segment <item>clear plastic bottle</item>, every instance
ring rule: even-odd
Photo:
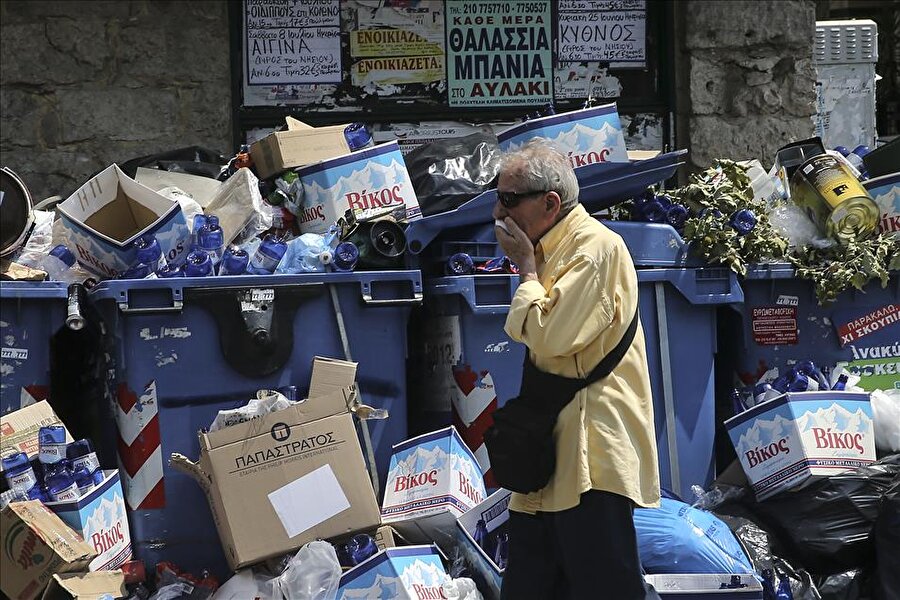
[[[144,279],[153,274],[155,277],[155,273],[151,269],[150,265],[140,262],[132,266],[120,275],[119,278],[132,280],[137,279]]]
[[[156,276],[161,279],[167,279],[172,278],[185,277],[184,269],[180,266],[171,264],[167,264],[156,271]]]
[[[848,382],[848,376],[846,373],[842,373],[831,389],[835,391],[844,391]]]
[[[356,245],[351,242],[343,242],[337,245],[335,250],[332,264],[335,271],[346,272],[353,271],[359,258],[359,251]]]
[[[40,268],[47,272],[49,280],[73,283],[77,281],[77,277],[73,271],[73,268],[77,262],[74,254],[64,245],[60,244],[53,247],[50,251],[41,261]]]
[[[78,487],[72,474],[65,461],[62,461],[48,470],[45,476],[44,481],[52,501],[58,502],[75,501],[80,497]]]
[[[210,256],[206,251],[195,248],[187,256],[184,266],[184,272],[186,277],[204,277],[212,275],[214,271],[213,262]]]
[[[86,439],[81,439],[69,444],[66,449],[66,457],[72,467],[73,471],[84,469],[90,474],[96,484],[102,483],[104,476],[99,464],[99,461],[90,440]]]
[[[360,122],[355,122],[347,126],[344,130],[344,135],[349,147],[351,151],[355,151],[374,146],[373,139],[366,126]]]
[[[205,214],[199,213],[194,215],[192,222],[191,235],[191,243],[192,247],[199,243],[199,234],[201,229],[207,224],[208,218]]]
[[[219,275],[241,275],[246,273],[249,262],[249,256],[247,252],[240,247],[232,245],[225,250],[219,269]]]
[[[508,534],[504,532],[497,535],[496,549],[494,555],[494,562],[501,570],[506,568],[508,561]]]
[[[2,464],[5,478],[8,484],[10,489],[26,493],[34,487],[38,482],[37,478],[27,455],[22,452],[15,452],[2,458]]]
[[[225,247],[224,232],[219,223],[219,218],[214,215],[209,215],[206,223],[200,230],[198,234],[198,245],[200,249],[208,253],[214,264],[218,264],[222,259]]]
[[[863,159],[870,151],[869,147],[864,145],[859,145],[846,155],[847,160],[861,173],[861,179],[867,179],[867,171]]]
[[[59,463],[65,459],[66,455],[66,429],[61,425],[40,427],[38,434],[39,452],[39,461],[45,465],[53,465]]]
[[[155,271],[165,266],[167,262],[164,257],[161,247],[156,237],[152,235],[147,235],[140,238],[135,242],[136,256],[136,262],[149,265],[151,271]]]
[[[96,484],[93,476],[86,468],[76,468],[72,470],[72,475],[78,489],[79,495],[81,497],[91,492],[95,488]]]
[[[357,565],[364,561],[379,551],[373,538],[367,534],[358,534],[353,536],[347,544],[347,548],[348,554],[353,565]]]
[[[447,269],[451,275],[468,275],[474,273],[475,269],[474,262],[470,255],[463,253],[456,253],[449,257],[447,264]]]
[[[248,266],[248,272],[259,275],[265,275],[273,273],[286,252],[287,246],[285,242],[270,234],[263,239]]]

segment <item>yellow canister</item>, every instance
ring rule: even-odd
[[[799,206],[805,209],[810,218],[828,235],[845,245],[850,241],[866,239],[876,232],[878,227],[879,211],[873,199],[849,169],[835,157],[827,154],[822,154],[810,158],[796,170],[791,179],[791,198]]]

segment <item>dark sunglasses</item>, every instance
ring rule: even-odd
[[[523,200],[529,197],[547,193],[549,190],[530,190],[532,191],[518,192],[504,192],[498,191],[497,194],[498,199],[502,206],[508,209],[514,208]]]

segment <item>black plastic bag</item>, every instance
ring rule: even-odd
[[[442,139],[420,146],[404,157],[405,162],[423,215],[427,216],[455,209],[489,188],[499,173],[501,152],[495,134],[479,132],[463,137]]]
[[[821,579],[818,584],[818,590],[823,600],[861,600],[869,597],[866,591],[868,578],[864,572],[860,570],[852,570],[844,572],[830,575]]]
[[[900,482],[885,493],[874,532],[877,562],[877,567],[873,576],[873,595],[876,600],[900,600]]]
[[[130,177],[135,178],[138,167],[143,167],[207,177],[215,179],[228,161],[221,153],[198,146],[190,146],[169,151],[131,159],[119,165],[120,169]]]
[[[872,534],[884,494],[900,480],[900,455],[893,455],[866,467],[816,481],[804,488],[783,492],[763,501],[746,506],[770,531],[774,532],[783,545],[778,551],[786,558],[815,574],[828,575],[854,569],[874,566],[875,546]]]

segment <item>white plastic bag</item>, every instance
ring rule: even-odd
[[[876,390],[870,393],[870,402],[873,412],[873,421],[876,447],[889,452],[900,452],[900,390],[890,390],[884,391]]]
[[[474,581],[469,578],[457,578],[446,581],[442,585],[442,590],[443,596],[449,600],[483,600],[483,597],[478,590]]]
[[[253,418],[288,408],[293,403],[282,394],[276,391],[259,390],[256,399],[252,399],[245,405],[239,408],[219,411],[209,430],[211,432],[251,420]]]
[[[54,245],[53,236],[53,223],[55,214],[53,211],[33,210],[34,226],[26,242],[13,258],[14,262],[33,268],[40,269],[41,262],[47,255]]]
[[[285,600],[334,600],[337,595],[341,573],[341,568],[334,548],[328,541],[316,540],[303,546],[289,562],[287,567],[281,575],[270,582],[273,590],[273,596],[278,597],[278,591],[282,594]]]
[[[220,587],[214,593],[210,600],[283,600],[280,596],[276,598],[271,595],[271,589],[268,585],[269,578],[257,573],[250,569],[243,569],[238,571]]]

